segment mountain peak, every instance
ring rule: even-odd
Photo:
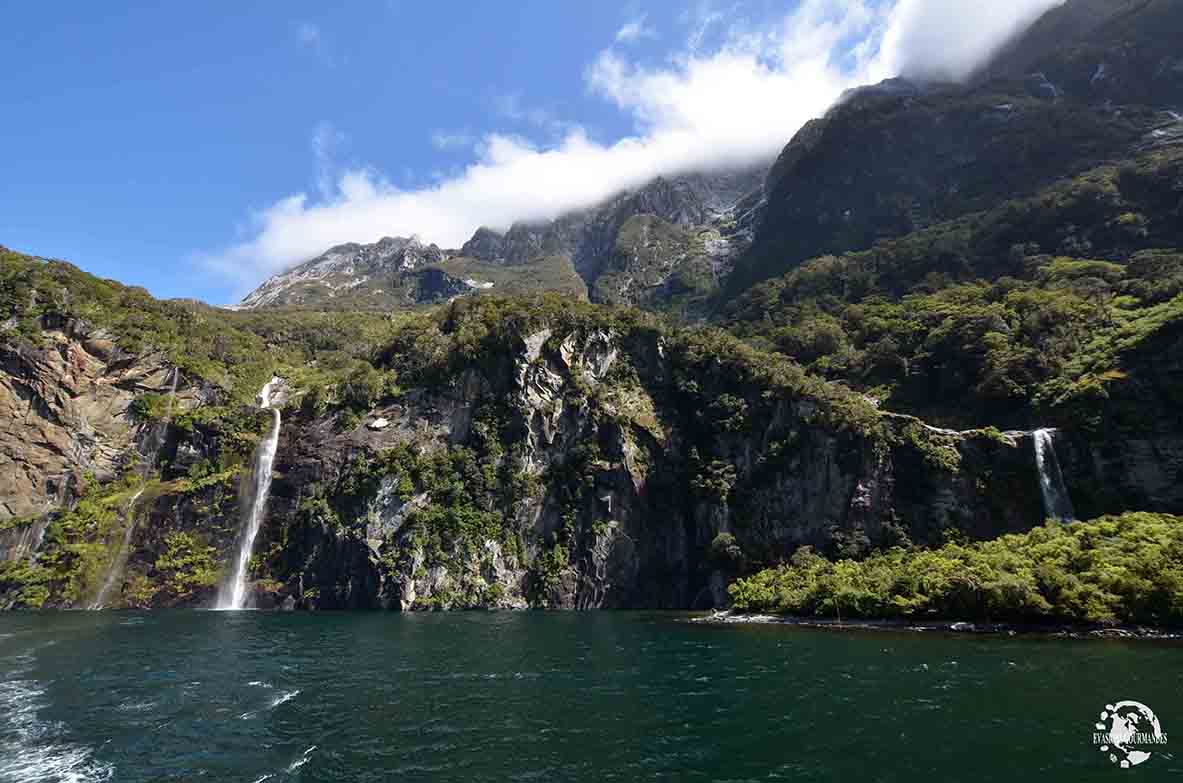
[[[519,220],[503,231],[486,226],[478,229],[459,251],[444,251],[415,237],[385,237],[372,244],[345,243],[268,280],[243,300],[241,307],[385,307],[420,304],[471,292],[489,290],[563,290],[585,296],[587,287],[604,300],[636,302],[653,300],[660,304],[673,296],[667,283],[676,276],[695,280],[695,298],[730,270],[730,260],[747,247],[750,221],[739,220],[739,204],[759,201],[749,197],[762,189],[763,167],[750,167],[743,170],[660,176],[637,188],[626,190],[595,206],[572,211],[553,220]],[[602,276],[611,277],[611,284],[596,286]],[[443,282],[437,272],[453,278]],[[673,287],[682,292],[685,282]]]
[[[240,306],[249,309],[270,306],[297,305],[310,304],[309,298],[314,290],[317,295],[311,299],[334,298],[341,292],[349,291],[377,278],[391,278],[399,273],[411,271],[444,260],[444,253],[435,245],[424,245],[418,236],[406,237],[385,237],[372,244],[345,243],[331,248],[323,254],[269,279],[244,299]]]

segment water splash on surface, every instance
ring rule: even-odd
[[[300,768],[307,764],[311,757],[311,755],[318,747],[314,745],[305,750],[301,758],[289,765],[286,771],[289,773],[295,772]]]
[[[0,782],[7,783],[89,783],[114,780],[114,767],[94,761],[92,748],[62,740],[64,729],[60,724],[44,720],[40,713],[49,705],[45,683],[27,678],[35,661],[31,652],[4,661],[6,665],[13,664],[8,674],[14,678],[0,681],[0,714],[5,717],[0,723]]]
[[[271,700],[265,708],[246,712],[240,715],[240,719],[246,720],[254,717],[262,712],[270,710],[288,702],[297,697],[301,692],[298,688],[296,690],[285,692]]]
[[[1068,491],[1065,485],[1054,445],[1055,429],[1040,429],[1033,432],[1034,449],[1046,517],[1062,521],[1071,521],[1075,519],[1075,514]]]

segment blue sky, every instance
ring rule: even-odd
[[[227,303],[275,271],[343,240],[372,241],[385,234],[418,233],[445,246],[458,243],[481,223],[499,225],[520,217],[548,217],[669,169],[738,164],[773,155],[803,121],[823,110],[842,87],[898,69],[901,53],[883,51],[882,40],[907,40],[907,6],[942,5],[936,0],[806,0],[802,2],[670,3],[611,0],[589,3],[519,0],[512,2],[211,2],[196,3],[20,3],[7,6],[0,35],[3,123],[0,127],[0,244],[39,255],[64,258],[93,273],[144,286],[161,297],[186,296]],[[997,0],[1025,13],[1052,0]]]

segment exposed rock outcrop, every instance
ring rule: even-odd
[[[481,372],[469,371],[446,391],[419,389],[374,412],[391,426],[333,434],[330,422],[306,422],[281,445],[270,523],[273,538],[287,537],[277,577],[303,606],[325,608],[400,608],[543,605],[563,608],[712,606],[725,600],[722,588],[743,564],[775,562],[803,544],[845,555],[904,541],[935,543],[951,528],[979,538],[1028,529],[1044,517],[1031,434],[980,430],[961,433],[931,428],[910,417],[883,415],[868,433],[828,423],[823,403],[806,397],[763,398],[766,391],[754,386],[742,402],[749,406],[748,424],[729,430],[702,420],[722,414],[696,409],[676,388],[688,380],[674,355],[680,348],[601,330],[583,334],[544,329],[525,336],[515,350]],[[331,506],[358,484],[353,467],[398,447],[425,457],[472,445],[485,423],[473,414],[500,405],[508,414],[501,431],[514,433],[516,462],[503,461],[533,489],[515,500],[507,527],[497,534],[465,536],[433,543],[415,514],[430,511],[439,501],[406,465],[381,468],[351,518],[302,513],[315,486]],[[725,395],[726,380],[703,375],[695,380]],[[739,555],[719,556],[719,536],[731,537]],[[620,377],[634,372],[639,382],[622,384]]]
[[[0,523],[16,517],[37,517],[69,504],[80,493],[87,476],[100,483],[114,478],[126,465],[138,434],[128,416],[128,406],[135,397],[146,392],[170,394],[176,371],[160,356],[134,357],[122,355],[106,333],[78,323],[47,324],[39,345],[24,341],[0,343]],[[194,405],[198,400],[197,392],[181,388],[177,405]]]
[[[435,245],[424,245],[417,237],[403,238],[386,237],[371,245],[350,243],[334,247],[318,257],[301,264],[290,270],[270,278],[243,300],[240,306],[247,309],[271,306],[295,306],[324,305],[326,301],[348,295],[360,286],[380,289],[372,293],[381,294],[381,289],[396,287],[401,277],[443,260],[444,253]]]
[[[481,227],[460,250],[445,251],[414,239],[384,239],[373,245],[345,244],[269,279],[242,301],[241,308],[275,307],[381,309],[445,301],[456,296],[511,287],[516,291],[571,290],[568,268],[581,277],[597,300],[661,306],[692,293],[700,300],[730,271],[731,263],[749,244],[758,210],[763,167],[752,167],[734,171],[660,178],[587,209],[576,210],[554,220],[516,223],[504,232]],[[661,241],[650,242],[627,230],[640,218],[660,228]],[[501,278],[500,284],[481,275]],[[596,286],[603,275],[612,278]]]

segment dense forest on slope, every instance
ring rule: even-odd
[[[812,259],[783,277],[755,286],[726,306],[726,319],[736,333],[759,345],[791,355],[819,374],[867,390],[891,409],[909,412],[954,427],[985,422],[1017,427],[1043,422],[1097,426],[1102,412],[1094,404],[1108,399],[1107,387],[1125,381],[1128,371],[1163,332],[1176,330],[1183,305],[1183,229],[1179,185],[1183,178],[1183,147],[1148,153],[1129,163],[1095,169],[1026,198],[1007,201],[993,209],[880,243],[868,250]],[[1180,400],[1172,397],[1162,400],[1162,414]]]

